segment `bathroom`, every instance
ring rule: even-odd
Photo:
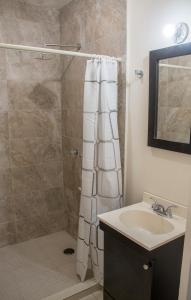
[[[191,4],[189,0],[141,0],[0,0],[0,291],[0,300],[48,300],[97,299],[134,300],[166,300],[166,294],[172,300],[190,300],[191,294],[191,249],[190,220],[191,183],[190,110],[188,81],[189,63],[184,56],[191,54]],[[180,96],[184,97],[184,113],[167,133],[163,112],[179,109],[178,102]],[[137,221],[140,226],[147,226],[147,235],[142,227],[141,234],[136,241]],[[116,216],[122,209],[120,228],[116,227]],[[169,95],[174,102],[165,107],[164,102]],[[169,74],[177,80],[170,89]],[[154,102],[157,97],[163,101],[157,108]],[[153,234],[146,247],[149,229]],[[161,279],[163,269],[169,277]],[[156,137],[156,123],[161,125]],[[156,264],[154,273],[153,261],[159,259]],[[166,270],[166,261],[172,269]],[[144,205],[144,217],[140,212]],[[138,263],[140,259],[141,265],[140,274]],[[172,204],[177,207],[168,209]],[[160,76],[154,75],[161,71]]]

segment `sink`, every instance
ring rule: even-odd
[[[134,210],[130,210],[120,214],[119,217],[120,222],[128,228],[130,229],[134,229],[140,231],[145,231],[149,233],[157,235],[166,234],[171,232],[174,230],[174,226],[168,220],[163,217],[156,214],[145,211]]]
[[[143,197],[143,201],[138,203],[115,210],[98,215],[99,220],[106,225],[110,227],[134,242],[143,247],[147,250],[151,251],[185,234],[186,222],[187,208],[183,206],[177,205],[177,203],[172,202],[159,197],[148,193],[144,193]],[[173,217],[169,218],[158,215],[152,210],[152,205],[155,200],[166,208],[172,205],[176,205],[176,210],[173,211]]]

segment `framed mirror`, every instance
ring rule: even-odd
[[[191,43],[180,45],[153,51],[150,52],[150,64],[149,87],[149,113],[148,136],[148,146],[161,148],[173,151],[191,154]]]

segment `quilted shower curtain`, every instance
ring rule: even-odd
[[[103,238],[103,233],[99,228],[99,222],[96,215],[116,209],[120,208],[122,200],[122,188],[121,167],[117,115],[117,62],[111,58],[101,57],[87,61],[84,91],[83,130],[83,152],[82,175],[82,190],[80,207],[79,228],[77,250],[77,273],[83,282],[85,278],[88,268],[92,268],[96,280],[101,283],[103,282],[103,253],[104,249]]]

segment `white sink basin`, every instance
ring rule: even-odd
[[[155,249],[185,234],[186,220],[186,207],[178,205],[176,209],[173,212],[173,218],[168,218],[160,216],[153,212],[152,207],[153,199],[157,200],[161,204],[166,208],[174,203],[147,193],[144,193],[144,198],[142,202],[129,206],[116,210],[105,213],[98,216],[99,220],[104,223],[141,246],[150,251]]]
[[[143,231],[147,231],[153,234],[157,234],[157,235],[169,233],[173,231],[174,227],[168,220],[161,216],[145,211],[134,210],[130,210],[122,213],[119,216],[119,220],[127,227],[132,229],[133,228],[136,230]]]

